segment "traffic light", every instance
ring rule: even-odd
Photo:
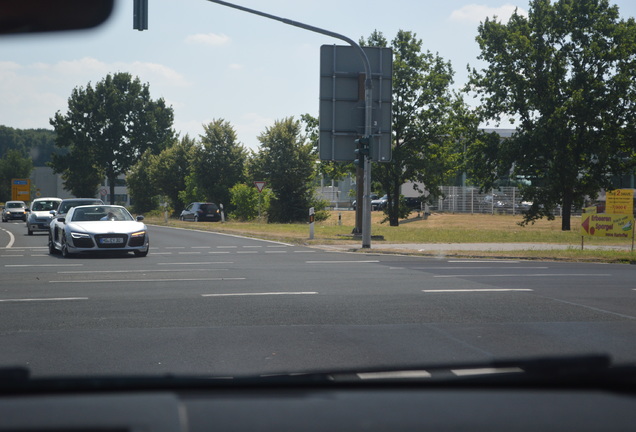
[[[354,161],[355,165],[362,168],[364,165],[364,157],[370,157],[370,138],[366,135],[355,140],[356,145],[356,149],[354,150],[356,157]]]
[[[133,28],[137,30],[143,31],[148,29],[148,0],[134,0],[133,11]]]

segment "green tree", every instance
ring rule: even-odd
[[[238,142],[235,130],[228,122],[222,119],[217,119],[204,126],[204,133],[201,137],[200,146],[195,147],[192,164],[190,187],[195,187],[199,196],[203,199],[222,204],[226,207],[231,204],[230,193],[232,186],[245,180],[245,166],[247,155],[245,148]]]
[[[156,184],[152,179],[152,173],[157,163],[157,156],[152,154],[148,149],[141,157],[137,163],[128,170],[126,180],[134,211],[140,213],[145,213],[157,208],[159,204],[159,198],[160,192]]]
[[[196,146],[196,141],[187,135],[179,140],[175,140],[172,145],[165,149],[158,155],[154,158],[154,162],[150,170],[150,176],[159,193],[167,198],[170,206],[175,212],[179,212],[183,206],[190,202],[182,202],[180,198],[180,193],[187,189],[186,181],[192,168],[192,163]]]
[[[399,226],[399,217],[405,215],[400,209],[400,187],[410,181],[424,183],[430,197],[439,195],[439,188],[458,168],[458,144],[453,128],[456,123],[456,109],[463,106],[463,100],[451,90],[454,72],[449,62],[444,61],[441,57],[428,51],[422,52],[422,43],[413,32],[400,30],[392,42],[394,58],[393,63],[393,92],[392,161],[387,163],[377,163],[372,167],[373,179],[380,184],[388,199],[386,210],[390,226]],[[376,31],[365,41],[361,39],[361,45],[386,47],[387,42],[382,33]]]
[[[4,202],[11,199],[11,180],[14,178],[27,178],[30,176],[33,169],[33,164],[31,158],[26,156],[18,150],[11,149],[13,150],[8,150],[0,160],[0,201]]]
[[[232,218],[242,221],[249,221],[259,217],[259,211],[261,216],[267,215],[272,195],[271,189],[265,188],[260,192],[253,186],[242,183],[233,186],[230,191],[231,197],[231,203],[234,209],[231,214]]]
[[[276,122],[273,126],[266,129],[258,138],[261,144],[260,151],[253,159],[251,166],[253,179],[265,180],[274,193],[270,206],[269,221],[282,223],[306,221],[308,216],[308,211],[314,199],[313,181],[315,173],[314,165],[316,160],[311,143],[307,143],[300,122],[290,117]]]
[[[553,219],[553,211],[559,204],[562,208],[562,230],[570,230],[571,207],[582,205],[586,196],[594,197],[602,187],[611,188],[610,176],[634,170],[634,120],[636,113],[636,26],[634,19],[622,20],[617,7],[604,0],[531,0],[528,17],[515,13],[506,24],[489,18],[479,26],[477,40],[481,49],[480,57],[488,66],[471,72],[470,87],[480,96],[485,119],[499,122],[503,116],[518,120],[517,132],[511,139],[500,142],[491,141],[488,145],[489,158],[481,177],[490,182],[493,176],[506,172],[532,182],[520,190],[524,199],[533,203],[524,220],[528,223],[542,217]]]
[[[129,73],[117,73],[107,76],[93,87],[90,83],[84,88],[80,87],[74,89],[68,101],[68,110],[65,115],[58,111],[50,121],[56,132],[56,147],[68,149],[67,154],[55,155],[52,160],[51,165],[56,173],[62,173],[66,188],[78,196],[92,196],[103,178],[108,178],[110,185],[111,203],[114,203],[114,190],[116,178],[134,165],[145,151],[149,150],[153,153],[158,153],[172,141],[175,133],[172,129],[173,115],[172,108],[166,107],[163,99],[151,100],[148,84],[142,84],[138,78],[133,79]]]

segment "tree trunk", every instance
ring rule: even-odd
[[[562,231],[571,231],[571,226],[570,224],[571,220],[571,210],[573,201],[572,192],[570,191],[565,191],[563,195],[562,206]]]
[[[387,195],[388,200],[387,204],[389,211],[389,218],[390,226],[399,226],[399,198],[400,186],[401,186],[399,178],[398,179],[394,179],[391,186],[392,188]]]

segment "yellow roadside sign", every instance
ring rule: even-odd
[[[626,238],[633,238],[634,215],[630,214],[609,214],[585,213],[582,215],[581,232],[581,236],[596,236],[603,237]]]
[[[606,191],[606,205],[605,212],[609,214],[633,214],[634,207],[633,203],[634,193],[633,189],[616,189],[618,190]]]

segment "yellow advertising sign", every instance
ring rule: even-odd
[[[30,201],[30,179],[18,179],[14,178],[11,182],[12,200],[23,201],[27,202]]]
[[[634,218],[632,214],[600,214],[591,213],[582,215],[581,236],[595,236],[621,238],[632,238],[633,234]]]
[[[609,214],[633,214],[634,206],[633,202],[634,194],[633,189],[619,189],[606,192],[606,205],[605,212]]]

